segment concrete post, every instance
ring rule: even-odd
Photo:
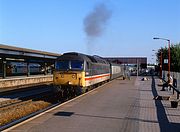
[[[6,78],[6,59],[4,58],[2,58],[3,71],[3,78]]]
[[[44,66],[44,75],[47,75],[47,63],[45,61]]]
[[[27,60],[27,76],[30,76],[30,71],[29,60]]]

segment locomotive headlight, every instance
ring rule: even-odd
[[[61,74],[61,78],[64,78],[64,76],[65,75]]]
[[[71,85],[73,83],[69,81],[68,80],[68,84]]]
[[[75,78],[75,75],[73,73],[72,78]]]

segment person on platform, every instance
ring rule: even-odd
[[[130,81],[131,79],[131,74],[129,70],[126,72],[127,79],[128,78]]]
[[[173,85],[173,80],[172,75],[171,77],[169,73],[168,72],[167,76],[169,80],[163,84],[161,91],[165,91],[165,87],[167,87],[167,89],[169,85]]]

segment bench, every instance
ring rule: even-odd
[[[176,90],[177,94],[177,99],[179,99],[180,89],[180,88],[177,88],[177,79],[173,79],[173,85],[169,84],[169,88],[170,86],[169,90],[171,90],[172,87],[173,91],[173,95]],[[163,81],[164,82],[165,82],[167,81],[161,78]]]
[[[169,85],[171,89],[172,87],[173,89],[173,95],[175,90],[177,93],[177,99],[179,99],[180,89],[180,88],[177,88],[177,79],[174,78],[173,81],[173,85]]]
[[[172,88],[173,88],[173,95],[175,90],[177,93],[177,99],[179,99],[180,89],[172,85],[168,85]]]

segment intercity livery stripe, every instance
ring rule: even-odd
[[[90,80],[91,80],[104,77],[109,76],[111,75],[109,73],[107,74],[95,75],[96,76],[85,77],[85,81]]]

